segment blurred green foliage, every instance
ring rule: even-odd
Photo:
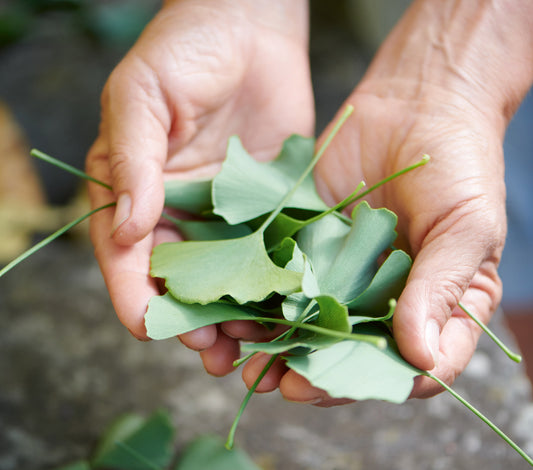
[[[134,0],[97,1],[91,0],[8,0],[0,6],[0,48],[28,37],[41,20],[52,14],[61,14],[60,20],[69,22],[75,32],[87,36],[99,43],[120,45],[127,45],[133,42],[156,11],[159,2]]]

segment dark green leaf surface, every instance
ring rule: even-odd
[[[212,179],[202,179],[200,180],[170,180],[165,182],[165,207],[169,207],[179,209],[194,214],[201,214],[212,211],[211,193]]]
[[[118,470],[151,470],[155,467],[164,467],[168,465],[172,457],[172,443],[174,431],[167,413],[162,411],[154,412],[149,418],[144,419],[136,415],[125,415],[112,424],[100,442],[91,461],[92,467],[96,469],[100,468],[104,469],[111,468]]]

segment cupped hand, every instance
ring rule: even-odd
[[[432,89],[424,96],[393,95],[394,82],[378,80],[374,82],[363,82],[347,100],[354,108],[354,112],[333,141],[318,165],[315,174],[321,194],[330,205],[348,196],[362,179],[370,186],[382,179],[420,160],[425,153],[432,157],[428,164],[396,179],[373,192],[367,199],[373,207],[388,207],[399,216],[397,247],[405,249],[414,259],[407,285],[398,301],[393,324],[394,337],[404,358],[419,369],[428,370],[449,384],[463,371],[474,352],[481,329],[458,307],[459,301],[486,324],[500,302],[501,286],[497,271],[506,233],[505,192],[503,180],[502,127],[497,120],[490,119],[457,93],[441,89]],[[327,406],[342,404],[347,400],[333,399],[294,372],[286,369],[281,374],[279,365],[274,373],[267,374],[259,390],[266,391],[278,387],[288,400]],[[441,390],[431,379],[419,377],[415,382],[412,397],[428,397]],[[244,381],[250,387],[262,368],[265,358],[259,356],[247,364],[243,372]]]
[[[149,276],[150,257],[153,247],[160,242],[177,240],[177,234],[159,223],[164,201],[163,180],[214,174],[224,157],[228,137],[237,133],[251,154],[258,159],[269,159],[276,155],[283,140],[293,132],[312,136],[314,123],[313,101],[307,51],[307,14],[305,2],[298,0],[221,2],[217,0],[168,1],[145,30],[135,45],[112,73],[102,95],[102,118],[98,137],[88,154],[86,167],[89,174],[110,184],[112,191],[90,183],[90,199],[94,208],[116,201],[116,208],[102,211],[92,216],[90,237],[116,312],[121,322],[139,339],[147,339],[144,318],[149,298],[159,294],[158,284]],[[238,353],[238,343],[213,325],[190,333],[180,338],[187,346],[200,351],[207,370],[217,376],[227,373]]]

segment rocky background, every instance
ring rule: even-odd
[[[176,450],[201,433],[226,434],[246,391],[238,373],[218,380],[204,373],[199,357],[175,340],[145,343],[136,342],[116,320],[84,229],[53,243],[0,280],[0,470],[49,469],[88,455],[103,429],[121,413],[130,411],[147,414],[160,407],[170,410],[177,431]],[[24,246],[84,209],[77,180],[57,170],[37,163],[29,167],[25,156],[30,144],[79,167],[95,134],[98,117],[98,95],[108,74],[160,2],[152,1],[26,1],[0,2],[0,98],[4,103],[15,150],[0,153],[0,182],[4,181],[0,197],[0,247],[14,246],[4,252],[4,263]],[[396,405],[368,401],[329,410],[287,403],[276,393],[255,396],[246,410],[236,440],[264,470],[352,470],[525,469],[528,465],[479,420],[448,395]],[[349,14],[353,2],[340,2],[333,8],[330,2],[313,2],[311,55],[318,113],[318,130],[326,124],[360,77],[386,23],[373,26],[363,40]],[[528,452],[533,455],[533,411],[529,385],[522,367],[513,363],[485,336],[472,362],[454,387],[509,434]],[[496,316],[491,326],[510,346],[514,343],[504,327],[501,314]],[[4,178],[15,166],[24,175],[13,188],[13,178]],[[359,9],[370,3],[360,0]],[[14,200],[21,204],[13,211]]]

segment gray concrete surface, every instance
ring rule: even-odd
[[[176,449],[199,433],[212,432],[225,436],[245,391],[238,372],[223,379],[210,378],[203,370],[198,356],[174,340],[145,343],[134,340],[116,319],[90,247],[67,239],[51,245],[0,280],[0,381],[0,470],[45,469],[87,455],[103,428],[120,413],[127,411],[146,413],[160,407],[170,410],[177,430]],[[323,409],[287,403],[276,393],[254,396],[245,414],[236,439],[265,470],[359,470],[428,470],[451,469],[517,470],[529,467],[489,429],[449,396],[443,395],[427,400],[413,400],[401,405],[367,402],[331,409]],[[483,338],[478,353],[454,387],[533,453],[533,405],[529,400],[529,386],[519,365],[510,362],[487,338]],[[509,342],[497,316],[492,326]]]

